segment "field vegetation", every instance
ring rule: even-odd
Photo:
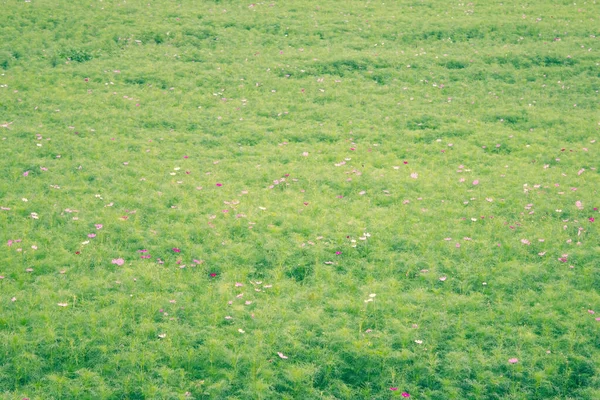
[[[600,5],[595,1],[363,1],[271,1],[256,3],[232,1],[0,0],[0,399],[436,399],[600,399],[600,244],[599,240],[600,136]]]

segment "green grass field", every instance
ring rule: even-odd
[[[230,1],[0,0],[0,398],[5,399],[437,399],[600,399],[600,153],[600,5],[595,1],[331,1],[278,1],[257,3]]]

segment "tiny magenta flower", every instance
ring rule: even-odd
[[[213,278],[217,276],[217,274],[213,272],[214,273],[210,273],[210,277],[214,277]]]
[[[176,253],[180,253],[182,251],[178,248],[172,248],[172,251]]]
[[[403,392],[401,395],[403,396],[401,397],[409,398],[410,396],[411,395],[407,392]]]
[[[336,251],[335,253],[336,255],[340,255],[343,253],[340,251]]]
[[[589,220],[590,222],[594,222],[595,221],[594,217],[590,217]]]
[[[217,188],[218,187],[221,187],[222,185],[222,183],[216,183]]]
[[[121,258],[117,258],[119,259],[114,259],[112,260],[112,264],[117,264],[115,265],[122,266],[124,264],[124,260]]]
[[[399,389],[396,387],[391,387],[389,388],[391,391],[395,391]]]
[[[507,361],[511,364],[514,364],[518,362],[518,359],[516,358],[512,358]]]

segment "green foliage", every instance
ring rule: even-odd
[[[407,392],[414,399],[600,399],[598,204],[599,162],[597,23],[592,2],[380,2],[348,1],[239,3],[227,0],[195,2],[5,0],[0,38],[0,399],[393,399]]]

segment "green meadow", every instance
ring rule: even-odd
[[[0,399],[92,399],[333,399],[497,400],[600,399],[600,55],[600,5],[595,0],[467,1],[415,0],[389,1],[269,1],[265,2],[130,0],[0,0]]]

